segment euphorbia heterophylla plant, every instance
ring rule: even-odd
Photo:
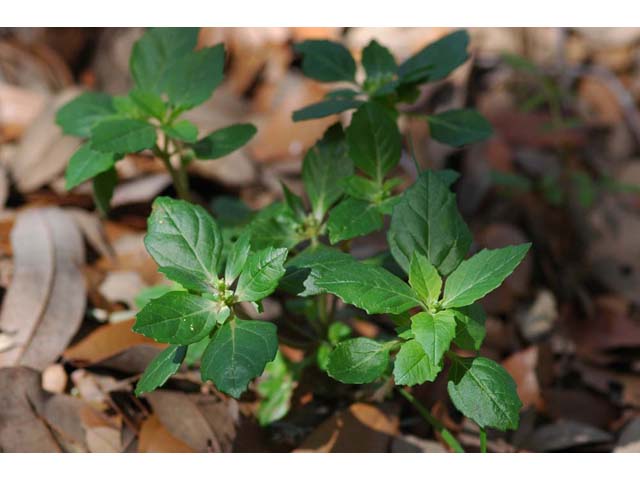
[[[135,86],[127,95],[113,97],[104,93],[90,92],[83,93],[58,110],[56,120],[66,134],[88,139],[71,158],[66,171],[66,188],[70,189],[92,178],[95,203],[102,212],[107,210],[117,179],[115,163],[126,154],[149,150],[162,160],[171,175],[175,189],[181,198],[189,199],[189,186],[186,168],[193,159],[207,160],[221,158],[246,144],[257,132],[252,124],[237,124],[200,136],[196,125],[180,117],[187,111],[205,102],[223,80],[225,53],[223,44],[195,50],[199,28],[154,28],[148,30],[134,45],[130,60],[130,69]]]

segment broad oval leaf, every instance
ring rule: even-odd
[[[304,239],[296,230],[298,224],[290,214],[286,205],[280,202],[276,202],[258,212],[247,227],[251,233],[251,246],[254,250],[266,248],[270,246],[288,248],[292,248]]]
[[[332,209],[330,213],[327,225],[331,245],[340,241],[366,235],[377,230],[383,229],[383,217],[376,205],[366,201],[353,198],[346,198]]]
[[[375,40],[371,40],[369,44],[362,50],[362,64],[366,72],[368,81],[391,77],[396,73],[397,67],[394,57],[388,49],[380,44]]]
[[[388,349],[385,345],[371,339],[362,337],[344,341],[338,344],[329,356],[327,371],[331,377],[343,383],[354,384],[362,384],[372,382],[380,377],[386,371],[389,361],[389,353]]]
[[[186,271],[205,282],[211,283],[216,279],[217,271],[223,242],[219,228],[215,222],[202,207],[180,200],[175,200],[168,197],[159,197],[154,201],[152,213],[148,220],[148,231],[144,241],[147,250],[160,267],[168,267]]]
[[[508,277],[525,257],[531,245],[530,243],[514,246],[510,246],[494,250],[484,249],[472,257],[462,262],[458,267],[449,277],[445,285],[443,304],[445,308],[461,307],[469,305],[495,289]]]
[[[355,77],[356,65],[348,49],[341,44],[325,40],[308,40],[295,45],[294,50],[303,55],[302,66],[303,73],[308,77],[324,82],[349,81],[354,81]]]
[[[218,390],[237,398],[245,391],[250,381],[262,374],[267,363],[275,358],[278,347],[278,342],[275,325],[271,323],[262,321],[249,321],[234,319],[224,324],[219,328],[202,356],[200,369],[203,381],[212,380]]]
[[[245,230],[239,237],[233,245],[226,261],[224,278],[227,285],[230,285],[240,274],[243,268],[246,263],[250,253],[250,230]]]
[[[449,350],[451,342],[455,336],[456,324],[453,313],[448,311],[442,311],[435,314],[424,312],[418,313],[411,318],[411,328],[416,340],[421,346],[432,364],[432,368],[436,373],[440,371],[442,367],[442,360],[445,353]]]
[[[214,131],[193,145],[194,152],[199,159],[211,160],[223,157],[242,147],[251,140],[257,131],[256,127],[251,124],[237,124]]]
[[[485,323],[486,319],[486,314],[480,303],[474,303],[468,306],[452,309],[457,322],[456,331],[456,335],[453,342],[459,347],[466,350],[479,350],[485,337],[486,333]]]
[[[60,108],[56,114],[56,122],[62,129],[65,134],[82,137],[86,137],[90,136],[92,128],[99,122],[115,114],[116,110],[114,106],[112,97],[104,93],[86,92],[81,94]]]
[[[95,125],[91,131],[91,147],[95,150],[106,153],[128,153],[137,152],[148,148],[152,148],[156,143],[156,131],[154,126],[145,122],[146,121],[124,118],[113,118],[102,121]]]
[[[89,143],[85,143],[71,157],[65,173],[65,179],[66,181],[65,188],[69,190],[97,175],[110,169],[115,165],[118,155],[113,153],[103,153],[92,149]]]
[[[212,330],[221,316],[228,315],[228,308],[222,308],[218,303],[184,291],[172,291],[158,298],[152,300],[137,314],[135,323],[132,330],[159,342],[177,345],[186,345],[197,342],[208,335]]]
[[[145,90],[135,89],[130,92],[128,96],[131,100],[144,115],[153,117],[157,119],[162,120],[166,112],[166,106],[160,95],[154,92]]]
[[[409,283],[414,290],[427,305],[435,303],[440,297],[442,286],[442,280],[437,270],[427,259],[424,255],[414,252],[410,265],[409,278]]]
[[[459,109],[446,111],[441,113],[427,116],[429,127],[431,137],[439,142],[456,147],[460,147],[464,145],[485,140],[491,136],[493,132],[491,125],[481,114],[474,110],[470,109]]]
[[[424,255],[438,270],[440,274],[446,276],[454,270],[466,255],[472,240],[470,232],[457,208],[455,196],[438,175],[429,170],[421,174],[414,185],[407,189],[393,209],[391,224],[388,234],[388,241],[393,257],[405,271],[409,272],[411,259],[414,252]]]
[[[395,360],[393,373],[396,385],[405,385],[410,386],[424,383],[435,379],[440,370],[440,368],[433,364],[425,352],[420,343],[415,340],[410,340],[402,344]]]
[[[304,107],[293,112],[292,119],[295,122],[322,118],[356,108],[357,108],[364,103],[360,100],[349,98],[331,98]]]
[[[153,359],[151,363],[146,368],[142,376],[136,385],[135,394],[137,396],[150,392],[160,387],[174,374],[178,371],[185,357],[187,350],[187,346],[171,345]]]
[[[288,252],[287,248],[278,248],[268,247],[268,248],[252,253],[247,260],[240,275],[235,293],[237,301],[258,301],[270,295],[276,288],[280,279],[285,273],[284,263],[286,259]]]
[[[187,120],[182,120],[170,126],[163,126],[162,129],[165,133],[171,137],[181,141],[191,143],[197,141],[198,131],[197,126]]]
[[[449,372],[448,393],[453,403],[462,414],[476,422],[482,428],[493,428],[504,431],[508,429],[517,429],[519,421],[519,414],[522,404],[517,394],[516,384],[503,367],[491,360],[483,357],[467,358],[453,357],[451,368]]]
[[[351,123],[347,129],[346,133],[349,150],[349,154],[356,166],[381,184],[386,173],[398,164],[401,155],[402,141],[396,122],[382,107],[370,102],[360,106],[353,116]]]

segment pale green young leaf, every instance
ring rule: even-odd
[[[178,371],[185,357],[187,350],[187,346],[171,345],[153,359],[151,363],[146,368],[142,376],[136,385],[135,394],[137,396],[150,392],[160,387],[174,374]]]
[[[166,111],[166,107],[160,95],[152,91],[134,89],[129,93],[129,97],[143,114],[162,120]]]
[[[215,131],[204,137],[192,146],[197,158],[208,160],[216,159],[225,156],[242,147],[253,138],[257,131],[256,127],[251,124],[236,124]]]
[[[166,90],[171,104],[180,109],[189,109],[202,103],[210,97],[218,85],[222,82],[225,58],[224,45],[220,44],[213,47],[203,48],[197,51],[190,52],[177,58],[171,69],[167,71],[166,82]]]
[[[342,181],[346,193],[350,196],[362,200],[373,201],[378,196],[382,194],[382,188],[380,184],[361,176],[353,175],[346,178]]]
[[[240,275],[235,293],[238,301],[258,301],[270,295],[276,288],[280,279],[285,273],[284,263],[286,259],[288,252],[286,248],[278,248],[268,247],[268,248],[252,253],[248,258]]]
[[[370,102],[363,105],[354,113],[351,123],[346,131],[349,154],[356,166],[379,183],[383,181],[385,174],[399,163],[401,154],[402,140],[396,123],[384,109],[376,104]]]
[[[383,218],[376,205],[363,200],[352,198],[346,198],[333,208],[330,213],[327,226],[329,233],[330,243],[334,244],[340,241],[366,235],[377,230],[383,229]]]
[[[219,327],[210,343],[202,356],[200,369],[203,382],[211,379],[218,390],[237,398],[245,391],[250,381],[262,374],[267,363],[275,358],[278,347],[278,342],[275,325],[271,323],[262,321],[249,321],[234,319]]]
[[[373,382],[377,379],[386,371],[389,361],[389,352],[386,346],[374,340],[363,337],[351,339],[339,343],[329,356],[329,361],[327,367],[328,374],[333,378],[343,383],[354,384],[361,384]]]
[[[415,251],[410,264],[409,279],[409,283],[414,290],[427,305],[431,305],[439,299],[442,288],[442,280],[437,270],[429,261],[425,256]]]
[[[441,113],[427,116],[429,127],[431,137],[439,142],[456,147],[460,147],[464,145],[485,140],[491,136],[493,132],[491,125],[481,114],[474,110],[470,109],[459,109],[446,111]]]
[[[354,81],[356,68],[355,62],[348,49],[341,44],[325,40],[306,40],[306,41],[296,44],[294,48],[296,52],[303,55],[302,66],[303,73],[308,77],[323,82],[350,81]]]
[[[327,331],[327,338],[332,345],[335,345],[342,341],[346,339],[351,335],[352,331],[351,327],[346,324],[342,322],[337,321],[332,323],[329,327]]]
[[[97,151],[107,153],[131,153],[140,151],[148,148],[152,148],[156,143],[156,131],[154,126],[145,122],[146,121],[124,118],[111,118],[98,123],[91,129],[91,148]]]
[[[415,340],[410,340],[402,344],[395,360],[393,373],[396,385],[405,385],[410,386],[420,384],[431,381],[435,379],[440,370],[439,366],[434,364],[426,354],[419,342]]]
[[[468,306],[452,309],[457,322],[456,331],[456,335],[453,342],[459,347],[466,350],[473,350],[478,351],[485,337],[486,333],[485,323],[486,319],[486,314],[480,303],[474,303]]]
[[[73,154],[65,171],[66,189],[70,190],[78,185],[95,176],[112,168],[119,156],[113,153],[104,153],[93,150],[89,143],[85,143]]]
[[[185,201],[175,200],[168,197],[159,197],[154,201],[151,215],[148,220],[148,231],[144,241],[147,250],[160,267],[171,267],[189,272],[201,280],[210,283],[217,279],[217,270],[220,259],[222,244],[222,239],[219,228],[215,222],[203,208]]]
[[[516,429],[519,422],[519,414],[522,404],[518,397],[515,383],[503,367],[491,360],[483,357],[469,358],[452,357],[452,365],[449,372],[448,393],[455,407],[464,415],[474,421],[482,428],[493,428],[504,431],[508,429]]]
[[[56,122],[62,129],[65,134],[81,137],[89,137],[91,133],[91,129],[99,122],[104,120],[116,114],[116,110],[114,106],[112,97],[104,93],[86,92],[81,94],[60,108],[56,114]]]
[[[93,196],[95,204],[99,212],[100,212],[105,216],[109,210],[110,202],[116,185],[118,180],[118,176],[115,167],[113,166],[109,169],[100,173],[93,178]]]
[[[412,317],[411,329],[417,342],[421,345],[432,365],[434,371],[441,371],[443,355],[449,350],[451,342],[455,336],[456,326],[456,322],[453,313],[448,311],[442,311],[435,314],[424,312],[420,312]]]
[[[331,98],[312,104],[311,104],[293,112],[292,119],[295,122],[322,118],[356,108],[363,104],[363,101],[352,98]]]
[[[211,340],[210,336],[205,336],[200,341],[187,345],[187,352],[184,360],[187,366],[191,367],[198,363]]]
[[[187,120],[181,120],[169,126],[163,126],[162,130],[171,137],[184,142],[191,143],[197,141],[198,131],[197,126]]]
[[[132,330],[159,342],[177,345],[186,345],[197,342],[208,335],[216,325],[221,315],[228,315],[228,309],[224,309],[217,302],[183,291],[172,291],[158,298],[152,300],[137,314],[135,323]]]
[[[229,286],[240,274],[249,257],[250,249],[250,232],[246,229],[239,237],[234,244],[229,254],[226,262],[224,278]]]
[[[139,309],[141,309],[148,303],[152,300],[160,297],[172,291],[183,290],[180,286],[175,284],[159,284],[144,288],[138,293],[134,299],[135,306]]]
[[[399,265],[408,273],[413,252],[423,254],[438,270],[441,275],[445,276],[452,272],[464,258],[471,243],[471,234],[457,208],[455,196],[438,175],[430,171],[425,171],[418,178],[414,185],[407,189],[393,209],[390,228],[387,237],[392,255]]]
[[[180,267],[170,266],[161,266],[157,270],[166,276],[170,280],[177,283],[187,290],[198,293],[211,293],[215,292],[214,288],[211,281],[205,279],[203,275],[199,272],[195,272],[184,269]]]
[[[448,278],[444,289],[443,304],[445,308],[461,307],[469,305],[494,290],[510,275],[523,259],[532,245],[528,243],[515,246],[510,246],[492,250],[485,249],[461,263],[458,267]]]
[[[268,425],[284,417],[289,410],[296,383],[294,373],[288,363],[279,351],[274,360],[267,365],[257,387],[258,392],[261,398],[258,408],[257,416],[259,423],[263,426]]]
[[[321,220],[330,207],[344,194],[341,180],[353,174],[354,169],[353,164],[347,153],[347,147],[344,133],[340,124],[333,124],[325,133],[322,139],[317,142],[307,153],[303,161],[302,176],[304,184],[315,218]]]

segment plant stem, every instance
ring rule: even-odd
[[[167,146],[165,143],[165,148],[161,149],[157,147],[154,149],[154,153],[161,159],[171,176],[174,187],[179,198],[183,200],[190,201],[191,197],[189,188],[188,179],[185,166],[181,158],[180,166],[178,170],[175,169],[170,160],[170,156],[167,150]]]
[[[401,395],[415,407],[418,412],[438,433],[449,447],[456,453],[464,453],[464,450],[460,444],[449,430],[424,407],[413,395],[403,388],[397,387],[397,389]]]
[[[486,430],[482,428],[480,430],[480,449],[481,453],[487,453],[487,437]]]

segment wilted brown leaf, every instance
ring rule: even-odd
[[[156,415],[151,415],[143,422],[139,433],[138,446],[138,452],[143,453],[191,453],[195,451],[183,442],[172,435],[163,426]]]

